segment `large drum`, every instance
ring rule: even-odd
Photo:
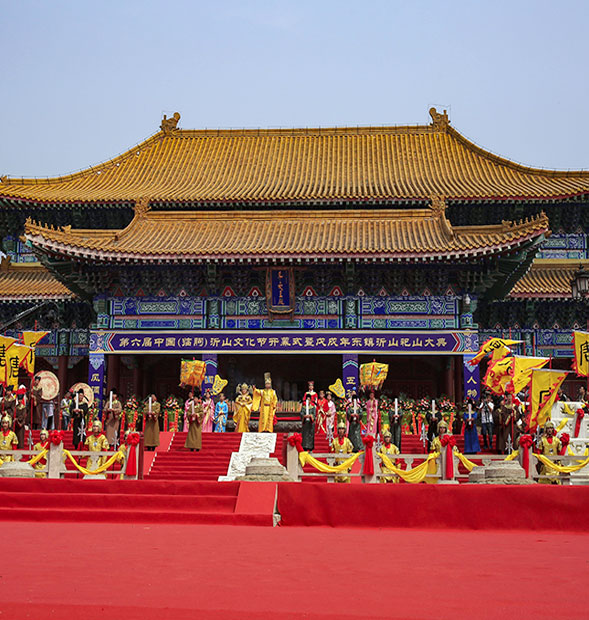
[[[57,376],[51,371],[42,370],[35,374],[35,378],[39,378],[42,391],[42,399],[46,401],[51,401],[59,395],[60,385]]]
[[[82,389],[86,398],[86,402],[88,403],[88,406],[91,406],[94,401],[94,394],[92,388],[86,383],[81,382],[75,384],[70,388],[72,393],[72,397],[75,402],[75,395],[79,389]]]

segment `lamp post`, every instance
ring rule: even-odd
[[[576,299],[589,299],[589,271],[585,270],[582,264],[581,264],[578,271],[576,271],[571,282],[572,297]]]

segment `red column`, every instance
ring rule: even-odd
[[[106,394],[108,395],[111,389],[115,389],[120,390],[120,356],[112,354],[107,356],[106,362],[107,366],[107,389]]]
[[[450,400],[454,400],[454,396],[455,392],[454,387],[454,360],[453,356],[448,356],[446,360],[445,374],[444,379],[444,392]]]

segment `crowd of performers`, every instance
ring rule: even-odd
[[[309,381],[301,406],[302,446],[305,451],[313,452],[317,433],[326,434],[332,453],[347,454],[363,451],[363,436],[381,437],[380,447],[388,455],[400,454],[403,435],[408,432],[420,436],[427,452],[440,451],[440,434],[464,435],[464,454],[477,454],[482,449],[508,455],[518,445],[519,437],[526,432],[524,394],[497,397],[488,393],[479,402],[465,401],[461,411],[454,412],[450,419],[432,403],[431,409],[420,419],[413,416],[409,421],[403,403],[372,390],[361,398],[352,390],[347,392],[345,399],[337,398],[328,390],[315,391],[314,381]],[[43,400],[39,381],[35,378],[28,392],[22,384],[16,391],[9,385],[1,396],[2,428],[0,435],[0,450],[25,449],[25,434],[27,429],[42,429],[41,440],[33,449],[42,449],[48,438],[47,431],[52,429],[73,430],[73,448],[100,451],[117,450],[126,431],[143,431],[145,450],[154,450],[159,444],[160,430],[187,431],[185,447],[193,452],[202,448],[202,432],[226,432],[231,409],[223,393],[214,396],[209,388],[202,394],[196,388],[189,392],[185,401],[172,394],[162,404],[154,393],[139,402],[134,394],[123,402],[115,388],[109,392],[101,413],[94,402],[91,406],[83,389],[67,393],[60,402]],[[235,432],[249,432],[252,411],[259,411],[257,432],[273,432],[278,401],[271,379],[267,375],[263,390],[246,384],[238,385],[232,413]],[[561,448],[552,423],[548,422],[543,432],[536,437],[536,450],[548,456],[558,454]],[[581,387],[575,401],[587,402],[586,390]],[[382,477],[383,482],[395,482],[396,476],[388,475]],[[569,400],[561,389],[559,396],[561,400]],[[340,475],[338,481],[346,481]]]

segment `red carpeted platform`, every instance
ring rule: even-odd
[[[479,530],[492,528],[533,530],[538,529],[550,529],[589,532],[589,487],[537,485],[522,486],[466,485],[394,485],[308,484],[278,483],[278,508],[282,518],[281,525],[288,526],[374,527],[383,528],[449,528]]]
[[[219,483],[211,482],[94,480],[0,479],[0,521],[13,520],[74,522],[187,523],[234,524],[272,526],[276,489],[276,483],[238,482]]]
[[[1,617],[5,620],[82,618],[89,620],[117,618],[151,620],[227,619],[260,620],[315,618],[324,620],[379,619],[427,620],[433,618],[460,620],[511,620],[515,617],[574,619],[587,618],[587,603],[583,594],[589,575],[589,535],[559,532],[484,532],[332,529],[326,528],[269,528],[186,525],[62,524],[5,522],[2,530],[9,535],[10,557],[1,573],[2,592]]]

